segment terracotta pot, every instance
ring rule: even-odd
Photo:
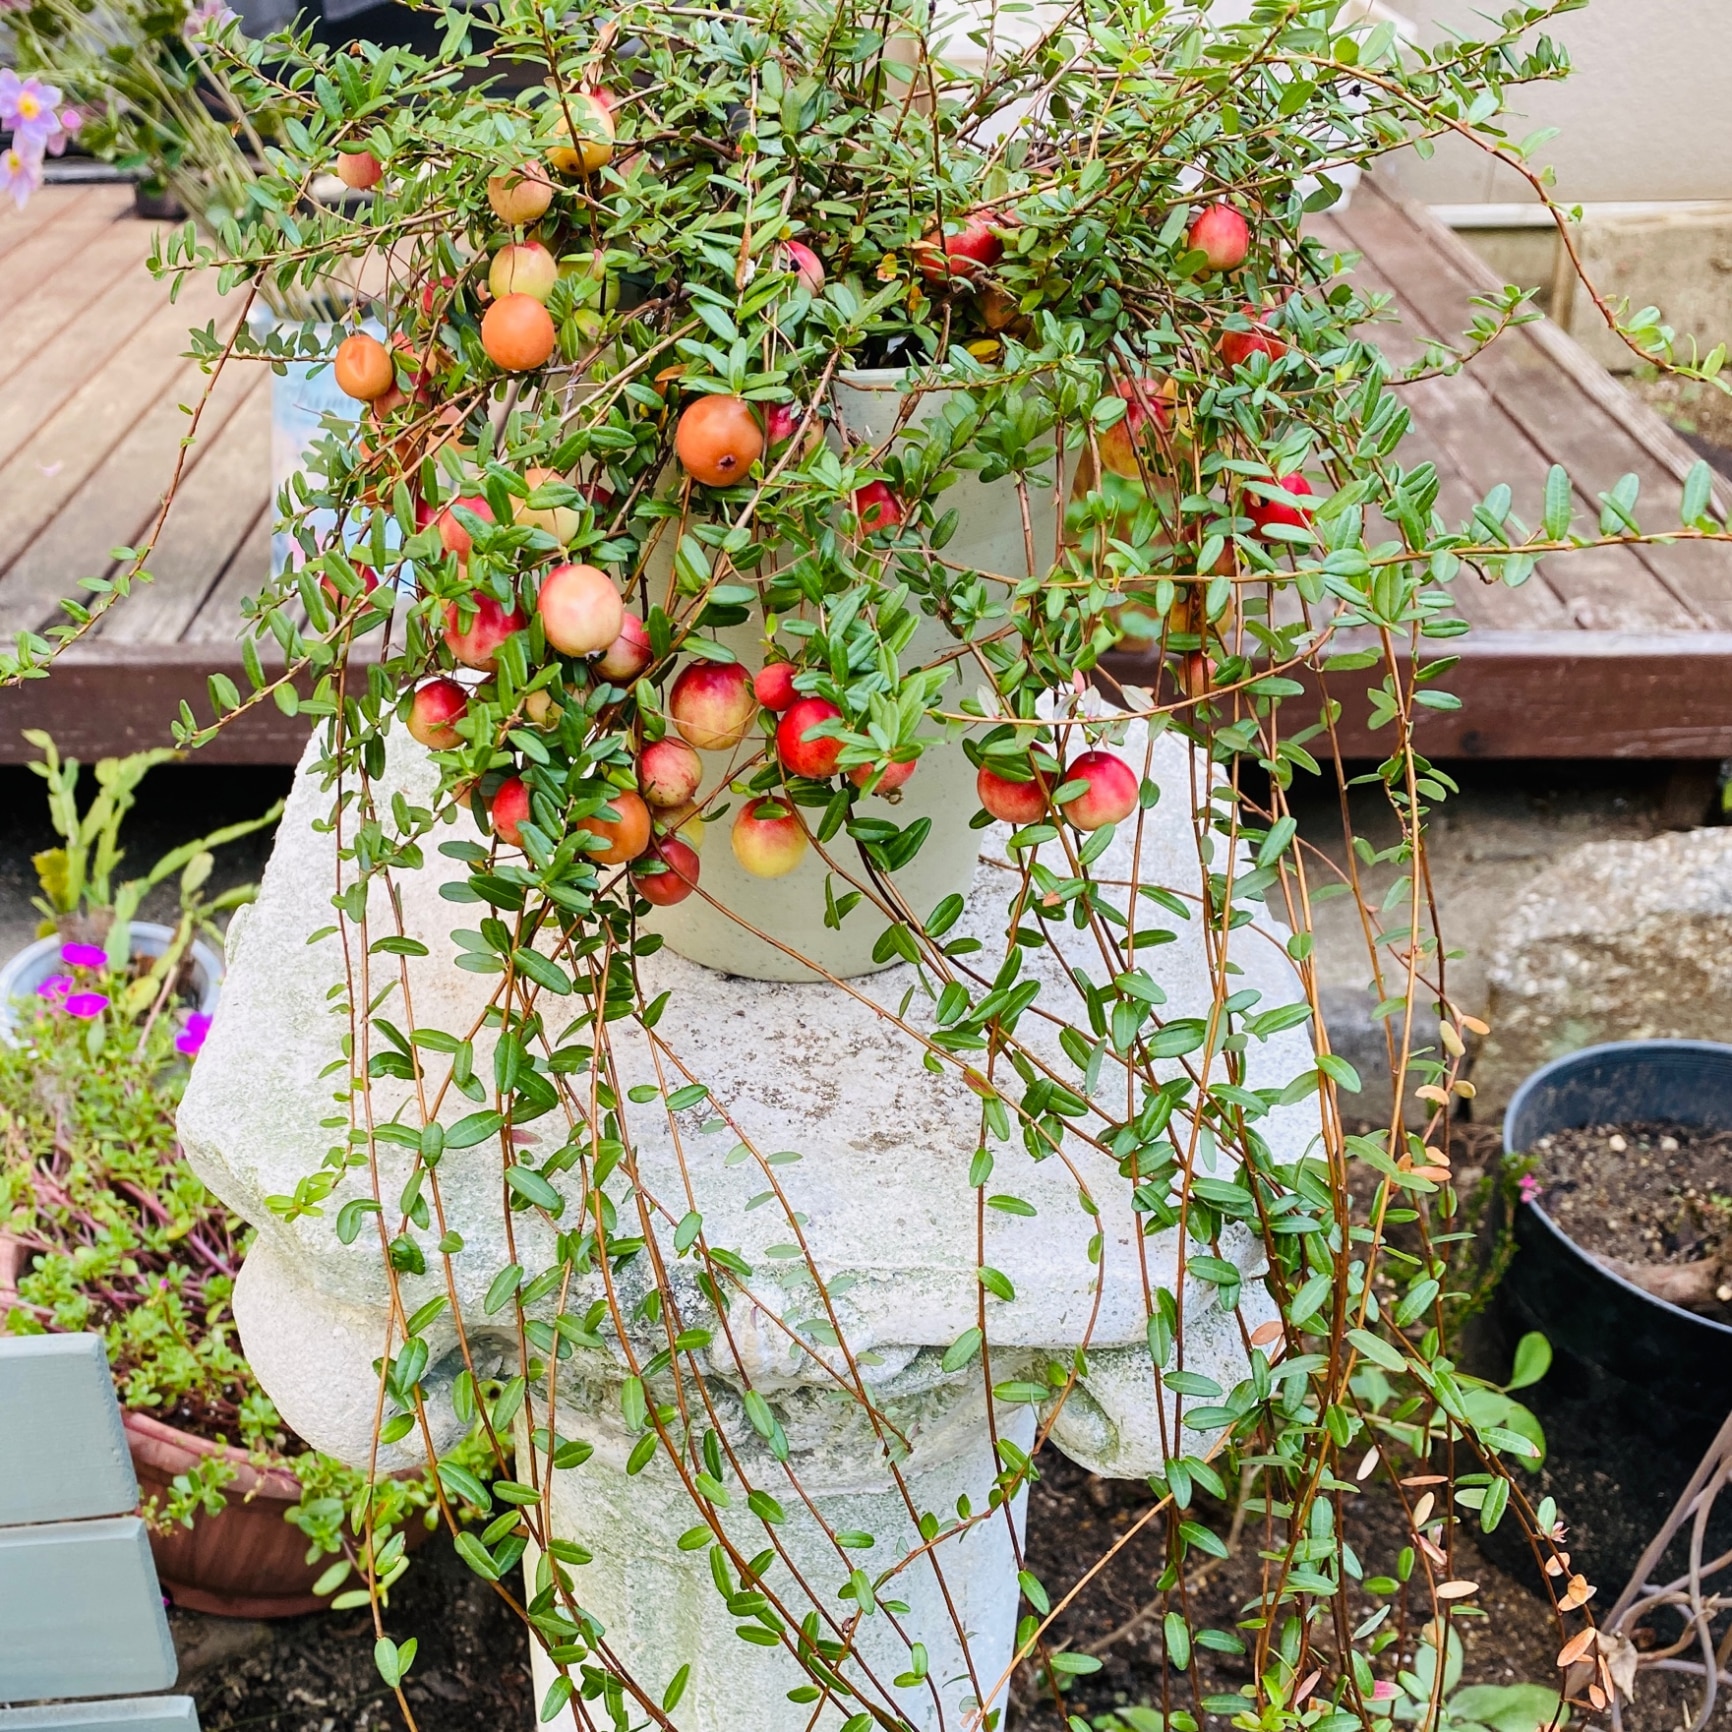
[[[328,1556],[307,1564],[307,1537],[284,1516],[301,1501],[301,1482],[287,1469],[255,1469],[243,1450],[206,1441],[141,1413],[124,1412],[123,1419],[142,1496],[165,1498],[176,1475],[191,1471],[204,1456],[225,1455],[237,1471],[225,1489],[227,1504],[218,1516],[199,1515],[190,1529],[178,1526],[165,1535],[152,1531],[150,1542],[162,1588],[177,1605],[202,1613],[241,1618],[271,1618],[298,1615],[323,1609],[330,1602],[311,1593],[312,1585],[332,1560]]]

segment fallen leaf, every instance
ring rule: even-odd
[[[1603,1636],[1601,1643],[1601,1664],[1617,1690],[1628,1700],[1633,1700],[1634,1684],[1638,1670],[1639,1652],[1633,1642],[1618,1633]]]
[[[1423,1528],[1435,1505],[1435,1494],[1427,1490],[1421,1497],[1415,1506],[1412,1517],[1412,1523],[1417,1528]]]
[[[1561,1670],[1568,1667],[1584,1657],[1592,1650],[1598,1633],[1594,1627],[1590,1625],[1568,1641],[1557,1657],[1556,1664]]]
[[[1321,1670],[1314,1670],[1300,1684],[1294,1696],[1292,1706],[1296,1709],[1301,1705],[1315,1688],[1321,1677]]]
[[[1561,1611],[1568,1611],[1577,1609],[1586,1603],[1598,1591],[1579,1573],[1570,1577],[1565,1594],[1559,1599],[1558,1606]]]
[[[1403,1486],[1412,1487],[1432,1485],[1445,1483],[1446,1476],[1433,1474],[1406,1476],[1400,1482]]]
[[[1280,1320],[1272,1319],[1259,1326],[1251,1334],[1249,1339],[1252,1346],[1260,1347],[1265,1346],[1281,1338],[1284,1332],[1284,1326]]]
[[[1464,1598],[1477,1592],[1479,1587],[1477,1582],[1462,1580],[1455,1580],[1442,1583],[1435,1590],[1435,1598],[1442,1600],[1452,1600]]]
[[[1369,1477],[1377,1466],[1380,1460],[1380,1452],[1374,1445],[1367,1453],[1356,1471],[1355,1479],[1362,1482]]]

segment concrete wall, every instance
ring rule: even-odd
[[[1558,195],[1572,202],[1732,199],[1732,105],[1726,94],[1728,32],[1732,25],[1732,0],[1593,0],[1585,9],[1560,17],[1549,32],[1568,49],[1576,71],[1563,83],[1528,86],[1512,90],[1509,130],[1516,140],[1545,125],[1563,131],[1536,155],[1556,167]],[[1515,201],[1529,195],[1521,178],[1490,163],[1474,146],[1455,140],[1441,142],[1433,160],[1423,163],[1410,153],[1388,166],[1408,194],[1430,203],[1454,204]],[[1486,0],[1397,0],[1425,44],[1435,43],[1451,29],[1468,36],[1485,33],[1484,16],[1502,9]]]

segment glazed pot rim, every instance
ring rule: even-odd
[[[219,1444],[161,1420],[146,1412],[127,1409],[122,1414],[124,1428],[143,1440],[170,1446],[200,1457],[220,1456],[237,1469],[236,1485],[246,1495],[256,1491],[295,1503],[300,1503],[303,1491],[301,1481],[289,1468],[280,1466],[258,1467],[246,1451],[238,1446]]]
[[[1566,1073],[1591,1060],[1629,1058],[1652,1052],[1670,1052],[1724,1060],[1732,1068],[1732,1044],[1685,1038],[1653,1038],[1600,1043],[1565,1054],[1530,1073],[1513,1093],[1503,1118],[1501,1142],[1505,1156],[1526,1153],[1526,1149],[1516,1147],[1518,1115],[1527,1107],[1530,1096],[1561,1073]],[[1581,1267],[1582,1273],[1612,1284],[1631,1297],[1708,1333],[1708,1338],[1732,1339],[1732,1325],[1712,1319],[1654,1295],[1598,1261],[1574,1240],[1536,1200],[1517,1203],[1517,1212],[1527,1211]],[[1559,1124],[1552,1129],[1584,1128]]]

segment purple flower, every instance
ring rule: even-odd
[[[62,91],[33,77],[21,78],[10,68],[0,70],[0,124],[13,130],[12,149],[0,164],[0,190],[10,191],[20,207],[39,181],[44,154],[59,155],[82,124],[82,116],[73,108],[60,108]]]
[[[40,153],[27,153],[15,145],[0,154],[0,195],[10,195],[18,209],[22,210],[41,179],[42,163]]]
[[[20,143],[26,145],[37,139],[46,144],[49,135],[61,129],[56,110],[63,97],[60,90],[33,77],[21,78],[13,69],[0,69],[0,122],[12,130]]]
[[[72,977],[65,975],[53,975],[44,980],[36,990],[39,997],[52,1001],[59,1000],[72,990],[76,984]]]
[[[70,1015],[87,1020],[95,1017],[108,1007],[110,1001],[107,995],[95,992],[80,992],[69,995],[65,1000],[64,1008]]]
[[[210,1015],[200,1012],[193,1012],[188,1015],[184,1028],[176,1037],[174,1044],[177,1051],[188,1057],[196,1056],[207,1038],[211,1023]]]
[[[1519,1176],[1518,1187],[1520,1200],[1525,1203],[1533,1203],[1542,1193],[1542,1187],[1537,1178],[1531,1173],[1525,1173]]]
[[[108,965],[107,953],[102,946],[79,943],[68,943],[61,946],[62,961],[73,968],[105,969]]]

